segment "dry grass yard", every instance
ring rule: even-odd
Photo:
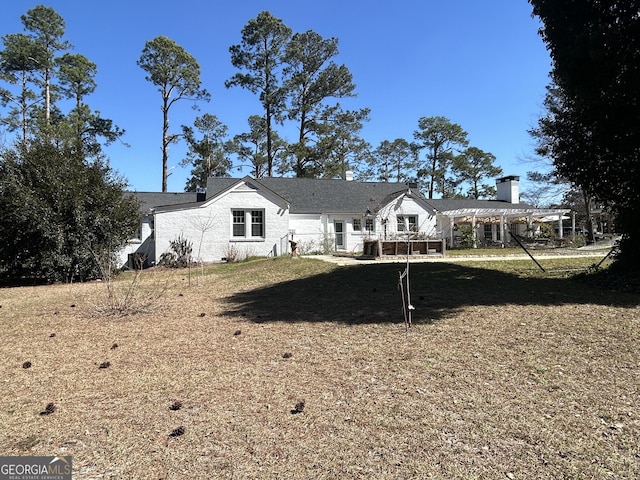
[[[411,274],[415,326],[405,333],[396,283],[401,265],[383,264],[340,267],[311,259],[276,258],[207,267],[206,271],[144,271],[128,303],[130,315],[107,315],[107,283],[96,283],[0,289],[0,383],[0,453],[6,455],[72,455],[75,479],[533,479],[615,479],[640,477],[640,296],[593,289],[572,279],[566,269],[593,263],[594,259],[544,260],[548,273],[542,274],[531,261],[413,264]],[[126,272],[112,285],[122,296],[134,275]]]

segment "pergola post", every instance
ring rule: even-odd
[[[559,229],[558,235],[561,240],[563,237],[563,215],[562,213],[558,215]]]
[[[472,232],[473,248],[477,248],[477,241],[476,222],[476,216],[475,212],[472,216]]]
[[[450,241],[450,248],[454,248],[454,234],[455,220],[455,216],[448,216],[449,221]]]

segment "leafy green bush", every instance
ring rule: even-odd
[[[471,225],[458,225],[458,229],[461,233],[461,246],[464,248],[472,248],[474,245],[474,240],[473,229]]]
[[[125,182],[102,159],[86,160],[83,153],[67,145],[57,145],[44,141],[34,141],[29,147],[3,150],[0,155],[0,256],[0,276],[13,281],[26,279],[45,282],[83,280],[101,277],[100,267],[95,260],[96,255],[106,259],[114,259],[114,254],[136,231],[138,224],[138,204],[132,197],[124,194]]]

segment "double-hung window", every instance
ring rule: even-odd
[[[370,217],[364,217],[364,229],[367,234],[374,231],[374,219]],[[362,218],[353,218],[353,231],[363,231],[363,223]]]
[[[235,239],[263,239],[265,236],[265,225],[264,210],[232,210],[232,237]]]
[[[397,231],[400,232],[408,232],[406,231],[415,232],[418,230],[418,219],[417,215],[397,215]]]
[[[489,223],[485,223],[483,229],[484,227],[484,236],[485,240],[492,240],[493,238],[493,225]]]
[[[261,210],[251,210],[251,237],[264,237],[264,212]]]
[[[365,228],[366,232],[371,233],[369,232],[374,232],[375,228],[374,218],[365,218]]]
[[[246,227],[246,216],[244,210],[235,210],[232,212],[233,220],[233,237],[245,237]]]

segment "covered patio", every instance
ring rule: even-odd
[[[571,220],[573,233],[575,230],[575,215],[568,209],[497,208],[461,208],[452,210],[438,212],[439,228],[450,247],[460,246],[461,238],[458,228],[462,225],[470,225],[473,238],[472,242],[474,249],[480,245],[492,246],[504,246],[510,243],[512,234],[527,237],[533,237],[539,230],[539,225],[543,223],[557,223],[558,238],[563,238],[563,222]]]

